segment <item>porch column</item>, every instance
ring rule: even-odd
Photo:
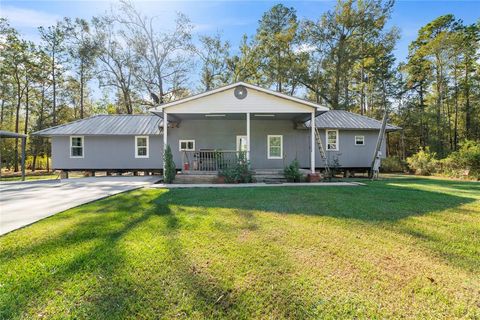
[[[164,110],[163,113],[163,156],[162,158],[164,159],[165,151],[166,153],[167,143],[167,138],[168,118],[167,114]],[[165,162],[163,159],[162,164],[163,162],[163,175],[165,178],[165,173],[166,165],[165,167]]]
[[[250,113],[248,113],[250,112],[246,113],[246,123],[247,127],[246,131],[247,137],[247,147],[246,158],[248,162],[250,159]]]
[[[315,112],[312,112],[311,115],[311,152],[310,159],[311,173],[315,173]]]

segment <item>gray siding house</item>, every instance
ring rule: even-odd
[[[227,164],[241,153],[249,160],[252,169],[281,169],[297,158],[301,167],[314,171],[325,167],[325,160],[321,156],[315,137],[318,133],[326,155],[326,160],[331,166],[334,162],[343,168],[356,169],[370,168],[382,122],[368,117],[340,110],[330,110],[324,106],[245,83],[236,83],[227,86],[162,105],[152,110],[150,115],[99,115],[39,131],[35,135],[51,137],[52,149],[52,168],[59,170],[86,170],[161,171],[163,167],[162,157],[166,144],[171,147],[177,169],[188,171],[215,171],[219,169],[219,162]],[[387,131],[400,130],[397,126],[387,125]],[[385,141],[380,149],[385,156]]]

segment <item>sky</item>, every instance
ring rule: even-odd
[[[137,8],[148,15],[157,17],[158,28],[167,30],[172,28],[176,12],[182,12],[190,18],[194,26],[194,35],[211,34],[220,31],[225,40],[229,40],[233,48],[237,47],[243,34],[254,35],[261,15],[275,4],[279,3],[296,8],[298,19],[308,18],[316,20],[326,11],[334,7],[336,1],[156,1],[149,1],[134,1]],[[77,1],[69,0],[45,1],[41,0],[33,1],[16,1],[0,0],[0,17],[7,17],[13,27],[20,31],[26,39],[38,42],[39,38],[37,27],[51,25],[65,16],[87,18],[101,14],[109,10],[116,1],[99,1],[89,0]],[[477,22],[480,18],[480,1],[430,1],[397,1],[388,27],[397,26],[401,32],[401,38],[396,47],[395,54],[398,61],[404,61],[407,55],[409,43],[415,39],[419,28],[439,16],[450,13],[461,19],[468,24]]]

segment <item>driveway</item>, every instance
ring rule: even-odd
[[[96,177],[72,179],[1,183],[0,186],[0,235],[4,234],[32,223],[44,218],[77,206],[115,194],[149,185],[159,180],[159,176],[141,176],[137,177]]]

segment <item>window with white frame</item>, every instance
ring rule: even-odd
[[[83,158],[84,156],[84,137],[82,136],[71,136],[70,139],[70,157],[73,158]]]
[[[355,145],[357,146],[361,146],[365,145],[365,140],[364,136],[355,136]]]
[[[338,130],[327,130],[326,133],[326,140],[327,150],[332,151],[338,151]]]
[[[149,137],[147,136],[136,136],[135,139],[135,157],[138,158],[148,158],[149,156]]]
[[[182,151],[194,151],[195,149],[195,140],[179,140],[179,150]]]
[[[268,139],[267,141],[268,147],[268,159],[282,159],[283,157],[283,136],[281,135],[268,135]]]

